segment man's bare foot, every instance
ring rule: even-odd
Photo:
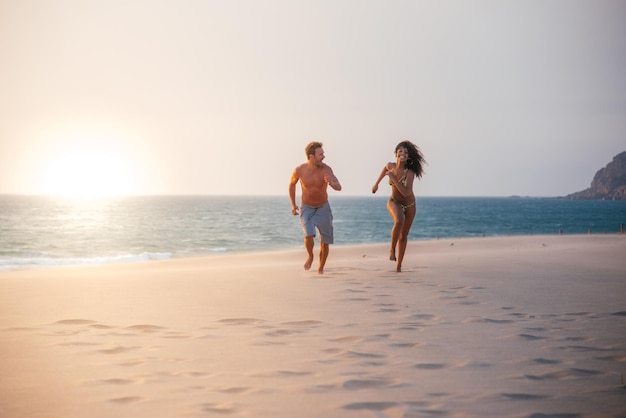
[[[306,270],[309,270],[311,267],[313,260],[314,257],[312,255],[308,257],[304,265],[304,269]]]

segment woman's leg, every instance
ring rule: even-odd
[[[387,206],[389,212],[394,222],[391,233],[391,241],[390,254],[389,256],[391,261],[396,261],[396,246],[401,235],[402,228],[405,221],[405,215],[402,210],[401,205],[394,201],[389,198]]]
[[[407,207],[404,213],[404,222],[401,229],[399,236],[398,251],[398,255],[396,267],[396,272],[401,272],[401,267],[407,246],[408,242],[408,238],[411,227],[416,214],[416,206],[412,205],[411,207]]]

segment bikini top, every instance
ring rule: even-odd
[[[399,181],[403,186],[406,186],[407,176],[408,168],[405,168],[403,177],[400,178]],[[393,187],[393,183],[390,178],[389,181],[389,185],[392,185]]]

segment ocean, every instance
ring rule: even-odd
[[[55,197],[0,195],[0,271],[63,265],[129,262],[247,252],[302,248],[302,234],[298,217],[291,214],[288,196],[148,196],[122,197],[85,200]],[[548,198],[462,197],[417,197],[417,213],[409,240],[429,240],[454,237],[554,234],[616,234],[626,222],[626,201],[574,201]],[[352,197],[331,195],[330,200],[334,218],[335,245],[382,243],[389,241],[392,222],[386,208],[387,196]]]

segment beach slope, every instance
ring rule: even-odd
[[[57,268],[0,273],[0,417],[77,417],[194,417],[217,416],[276,417],[411,417],[430,416],[566,417],[626,416],[626,235],[473,238],[410,242],[401,273],[395,273],[386,245],[333,246],[323,275],[303,270],[304,250],[249,254],[116,265]]]

